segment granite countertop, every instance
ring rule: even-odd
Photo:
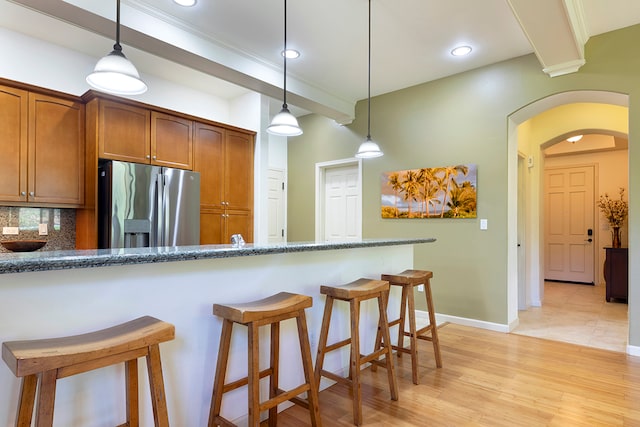
[[[429,243],[434,242],[436,238],[417,238],[415,239],[368,239],[356,242],[294,242],[279,244],[247,244],[240,247],[229,245],[212,245],[148,248],[126,249],[84,250],[49,251],[21,253],[0,254],[0,274],[80,268],[89,268],[107,266],[207,259],[235,257],[327,250]]]

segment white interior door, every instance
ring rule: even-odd
[[[324,190],[325,197],[324,204],[324,241],[356,241],[361,239],[361,205],[359,175],[358,165],[341,166],[325,169]]]
[[[268,169],[268,217],[267,221],[268,225],[268,243],[281,243],[286,241],[285,220],[285,178],[284,171],[275,169]]]
[[[594,166],[589,166],[577,167],[546,169],[544,174],[545,184],[545,280],[554,280],[587,283],[594,283],[594,259],[595,255],[594,234]]]

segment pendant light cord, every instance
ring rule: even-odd
[[[284,77],[283,88],[284,92],[283,97],[283,108],[288,108],[286,100],[287,92],[286,88],[287,54],[287,0],[284,0],[284,49],[283,53],[284,61]]]
[[[117,0],[116,3],[117,7],[116,14],[116,42],[113,47],[115,51],[121,52],[122,48],[120,44],[120,0]]]
[[[371,139],[370,133],[371,113],[371,0],[369,0],[369,19],[368,24],[369,28],[368,37],[368,115],[367,140]]]

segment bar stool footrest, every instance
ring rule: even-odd
[[[248,385],[248,377],[245,377],[223,385],[223,393],[225,393],[247,385]],[[270,368],[268,368],[259,372],[259,379],[264,378],[272,374],[273,370]]]
[[[214,420],[214,425],[217,425],[223,427],[237,427],[236,425],[225,418],[221,416],[217,416]]]
[[[263,402],[259,406],[260,412],[265,411],[274,407],[284,402],[289,401],[296,397],[300,394],[310,390],[309,384],[303,384],[293,389],[288,391],[286,391],[278,388],[278,392],[275,397],[269,399]]]

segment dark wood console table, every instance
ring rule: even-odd
[[[606,283],[606,301],[609,302],[613,299],[628,299],[628,248],[619,248],[605,247],[606,257],[604,265],[604,276]]]

